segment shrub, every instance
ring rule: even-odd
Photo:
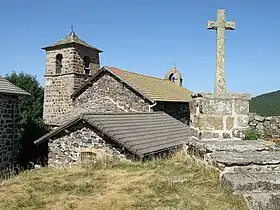
[[[258,140],[260,137],[260,133],[255,129],[249,129],[247,130],[246,130],[244,134],[245,134],[244,140]]]

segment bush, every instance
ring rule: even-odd
[[[255,129],[250,129],[246,130],[244,134],[245,134],[244,140],[257,140],[261,137],[260,136],[259,132]]]

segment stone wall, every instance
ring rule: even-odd
[[[53,50],[47,50],[46,55],[46,65],[45,84],[44,107],[43,117],[46,124],[56,124],[55,118],[60,115],[66,113],[73,108],[72,100],[70,97],[73,92],[78,88],[100,68],[99,53],[95,50],[84,47],[77,45],[68,47],[52,49]],[[62,62],[62,68],[60,74],[56,74],[56,55],[61,53],[63,57]],[[85,74],[84,69],[84,64],[83,60],[84,56],[89,56],[91,60],[90,66],[91,70],[89,75]]]
[[[96,50],[91,49],[81,46],[78,45],[76,46],[60,47],[55,49],[49,50],[46,51],[46,70],[45,74],[48,75],[57,75],[56,72],[56,55],[58,54],[62,54],[63,58],[62,59],[62,63],[61,74],[58,75],[60,75],[72,73],[83,74],[85,73],[84,68],[84,64],[83,60],[84,56],[86,56],[90,57],[91,61],[90,67],[91,71],[90,70],[90,75],[93,75],[96,71],[100,69],[100,65],[99,54]]]
[[[202,139],[225,138],[223,139],[234,138],[242,138],[243,132],[248,126],[249,116],[248,118],[249,110],[249,104],[250,96],[247,94],[229,94],[225,97],[216,97],[211,94],[207,93],[201,93],[199,97],[195,98],[190,104],[191,120],[191,126],[197,130],[198,136]]]
[[[280,116],[272,116],[266,117],[260,116],[256,114],[252,113],[250,113],[249,118],[249,126],[250,128],[255,130],[260,134],[262,138],[280,138]]]
[[[115,159],[126,159],[126,157],[123,153],[123,151],[114,145],[108,144],[105,139],[101,138],[98,134],[89,128],[83,127],[85,128],[79,128],[72,131],[67,135],[62,136],[54,140],[49,143],[49,155],[48,164],[51,166],[56,166],[63,165],[71,163],[72,164],[76,164],[81,162],[81,153],[86,151],[91,152],[97,155],[97,158],[106,156],[111,157]]]
[[[163,111],[173,117],[188,125],[189,125],[190,120],[190,116],[189,103],[183,102],[157,102],[157,103],[153,108],[152,106],[152,110],[157,111]]]
[[[108,99],[120,110],[127,112],[149,112],[149,103],[143,99],[128,87],[107,73],[103,74],[97,81],[93,83],[93,85],[86,90],[80,95],[76,98],[74,103],[75,107],[86,106],[94,106],[98,103],[103,105],[103,110],[91,110],[97,112],[102,112],[107,110],[110,111],[111,104],[109,104],[109,108],[106,108],[107,104],[103,99]],[[115,112],[115,109],[111,111]]]
[[[7,168],[9,168],[16,163],[17,156],[19,151],[19,139],[18,116],[18,100],[17,96],[14,96],[10,95],[0,94],[0,169]]]
[[[149,103],[140,97],[130,89],[108,74],[104,74],[98,79],[87,89],[76,98],[73,103],[73,108],[64,114],[54,118],[54,121],[59,122],[59,124],[62,124],[84,112],[105,113],[131,112],[149,112]]]

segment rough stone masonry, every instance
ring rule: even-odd
[[[208,25],[207,29],[214,30],[218,31],[217,32],[217,40],[216,61],[216,71],[215,90],[215,94],[221,96],[227,95],[226,94],[226,87],[225,66],[225,30],[234,30],[235,28],[235,22],[226,22],[225,19],[225,10],[218,10],[217,13],[217,21],[208,21]]]

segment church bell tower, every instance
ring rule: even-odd
[[[102,51],[93,47],[82,40],[76,35],[72,29],[71,33],[63,39],[50,46],[42,48],[46,51],[46,67],[45,74],[44,97],[44,104],[43,117],[46,124],[51,125],[57,125],[56,118],[60,115],[72,109],[72,103],[71,96],[77,88],[79,88],[83,83],[100,69],[100,62],[99,55]]]
[[[176,85],[181,86],[182,86],[183,79],[181,73],[178,71],[176,66],[175,65],[166,73],[165,78],[165,79],[175,83]]]

